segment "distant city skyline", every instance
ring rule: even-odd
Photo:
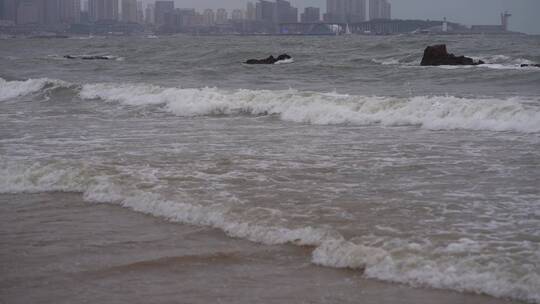
[[[86,33],[90,32],[125,33],[148,30],[166,33],[189,32],[198,34],[249,33],[312,34],[329,34],[345,32],[363,34],[390,34],[415,32],[494,33],[513,31],[540,34],[540,21],[536,15],[540,8],[540,1],[536,0],[376,0],[226,0],[169,0],[163,1],[147,0],[0,0],[0,17],[3,32],[49,31],[58,33],[72,31]],[[86,13],[80,13],[80,1],[84,1],[82,6]],[[316,25],[320,19],[326,23]],[[336,24],[347,24],[346,28]],[[444,18],[448,23],[441,23]]]
[[[514,15],[510,20],[509,30],[518,31],[533,34],[540,34],[540,18],[538,18],[538,12],[540,12],[540,1],[536,0],[450,0],[388,0],[392,6],[392,18],[405,19],[421,19],[442,20],[445,16],[449,20],[467,25],[480,24],[500,24],[500,13],[507,10]],[[201,11],[206,8],[225,8],[229,10],[237,8],[245,9],[248,2],[258,2],[255,0],[175,0],[176,7],[187,8],[194,8]],[[299,8],[299,11],[303,11],[305,7],[319,7],[322,14],[326,13],[326,0],[290,0],[291,4]],[[153,3],[155,0],[144,0],[144,3]]]

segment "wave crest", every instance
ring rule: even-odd
[[[41,79],[32,79],[24,81],[6,81],[0,78],[0,101],[7,100],[30,94],[47,92],[59,87],[69,88],[82,99],[93,100],[101,100],[108,103],[117,102],[127,106],[147,107],[157,106],[174,115],[186,117],[214,115],[235,115],[240,114],[257,115],[275,115],[285,121],[323,125],[349,124],[354,125],[415,126],[433,130],[454,130],[458,129],[534,133],[540,132],[540,100],[516,97],[504,99],[490,98],[469,98],[450,96],[382,97],[329,93],[305,92],[292,89],[286,90],[221,90],[216,88],[186,89],[143,84],[88,84],[77,86],[59,80]]]
[[[286,121],[324,125],[340,124],[398,126],[412,125],[434,130],[466,129],[471,130],[512,131],[531,133],[540,132],[540,107],[529,100],[517,98],[501,99],[490,98],[478,99],[463,98],[451,96],[419,96],[408,98],[359,96],[330,93],[301,92],[293,89],[282,91],[256,90],[243,90],[229,91],[212,88],[194,89],[164,88],[160,86],[128,84],[123,85],[107,84],[84,85],[79,95],[86,99],[101,99],[108,102],[119,102],[126,105],[138,106],[153,105],[162,105],[166,111],[179,116],[226,115],[239,114],[264,115],[277,115]]]
[[[0,101],[5,101],[11,99],[52,89],[56,87],[63,86],[67,85],[67,83],[59,80],[54,80],[46,78],[33,79],[29,79],[24,81],[7,81],[1,78],[0,79]]]

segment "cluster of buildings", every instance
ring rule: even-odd
[[[175,8],[174,1],[158,1],[146,8],[147,16],[155,16],[154,20],[146,21],[155,25],[157,29],[166,32],[191,32],[196,31],[197,33],[212,32],[221,33],[226,32],[249,33],[259,33],[292,34],[287,28],[284,32],[282,25],[331,23],[344,24],[360,22],[364,22],[368,20],[391,19],[391,4],[386,0],[327,0],[326,14],[322,15],[319,7],[306,7],[302,13],[287,0],[259,0],[255,3],[250,1],[244,10],[236,9],[229,14],[225,9],[219,9],[215,11],[211,9],[207,9],[202,12],[198,12],[193,9],[185,9]],[[320,26],[317,33],[326,32]],[[332,31],[327,26],[327,31]]]
[[[12,24],[17,25],[37,24],[44,25],[69,24],[79,23],[81,14],[81,4],[79,0],[20,0],[0,0],[0,21],[4,25]]]
[[[358,23],[367,21],[369,16],[369,20],[391,19],[391,4],[386,0],[369,0],[369,10],[367,0],[327,0],[327,12],[324,16],[324,21],[328,22],[345,23]]]
[[[199,11],[187,8],[177,8],[173,0],[158,0],[143,7],[143,2],[139,0],[0,0],[0,30],[10,29],[14,31],[24,32],[32,31],[108,33],[113,32],[132,32],[149,30],[168,33],[181,32],[214,33],[279,33],[281,24],[310,23],[351,23],[377,19],[391,19],[391,7],[387,0],[327,0],[327,12],[323,16],[319,7],[306,7],[302,13],[287,0],[258,0],[248,3],[245,9],[237,9],[230,11],[222,8]]]
[[[143,22],[141,11],[142,3],[135,0],[87,0],[83,1],[79,0],[0,0],[0,31],[11,33],[30,33],[49,32],[58,33],[69,32],[74,29],[83,25],[95,24],[99,27],[107,24],[109,28],[119,23],[128,24],[137,24]],[[143,26],[137,25],[136,27],[140,30]]]
[[[227,10],[223,8],[198,11],[191,8],[177,8],[174,0],[158,0],[146,5],[140,0],[0,0],[0,33],[26,34],[40,32],[91,34],[127,34],[149,32],[166,33],[219,34],[277,34],[300,35],[332,35],[348,32],[366,34],[387,34],[413,32],[417,30],[452,31],[466,32],[472,30],[457,24],[444,21],[400,20],[392,20],[392,7],[388,0],[326,0],[326,11],[322,15],[319,7],[305,7],[302,13],[287,0],[251,0],[244,9]],[[471,29],[477,31],[505,32],[507,28],[509,14],[505,13],[502,17],[502,26],[476,26]]]

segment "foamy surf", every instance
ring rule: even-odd
[[[504,99],[490,98],[470,98],[447,96],[383,97],[310,92],[304,92],[292,89],[283,91],[273,90],[223,90],[215,88],[187,89],[141,84],[125,84],[107,83],[85,84],[80,87],[59,80],[43,79],[32,79],[24,81],[6,81],[0,78],[0,100],[6,100],[59,87],[72,88],[81,99],[115,102],[129,106],[160,106],[163,110],[178,116],[187,117],[213,115],[234,115],[241,114],[278,116],[285,121],[323,125],[349,124],[354,125],[415,126],[431,130],[467,130],[510,131],[528,133],[540,132],[540,100],[516,97]]]
[[[27,95],[40,92],[56,87],[64,86],[68,87],[68,83],[58,80],[54,80],[46,78],[33,79],[29,79],[24,81],[7,81],[1,78],[0,79],[0,101],[4,101]]]
[[[291,89],[286,91],[248,90],[227,91],[214,88],[194,89],[167,88],[141,84],[85,84],[79,94],[83,99],[101,99],[107,102],[119,102],[126,105],[138,106],[151,105],[161,105],[166,111],[179,116],[227,115],[240,114],[265,115],[277,115],[285,121],[323,125],[348,124],[361,125],[402,126],[416,126],[433,130],[449,130],[458,129],[500,131],[512,131],[530,133],[540,132],[540,108],[537,101],[517,98],[501,99],[488,98],[480,99],[463,98],[451,96],[419,96],[408,98],[362,96],[303,92]]]
[[[217,228],[232,237],[244,238],[254,242],[273,245],[288,244],[314,247],[311,260],[315,264],[329,267],[357,269],[363,271],[365,277],[412,285],[491,295],[497,297],[517,299],[535,303],[540,303],[540,276],[536,270],[527,265],[513,266],[502,260],[498,263],[486,263],[480,246],[468,238],[442,247],[435,247],[429,242],[422,244],[412,243],[402,239],[390,239],[383,243],[363,243],[346,239],[336,231],[311,226],[301,227],[270,226],[258,223],[245,216],[250,214],[249,206],[244,212],[233,211],[229,206],[218,203],[207,205],[192,204],[187,196],[181,201],[166,199],[157,193],[135,189],[131,187],[125,176],[117,177],[111,171],[109,175],[101,175],[86,164],[61,162],[26,164],[7,161],[4,157],[0,163],[0,193],[34,193],[56,191],[81,192],[86,201],[94,203],[111,203],[145,214],[162,218],[172,222]],[[445,253],[439,255],[433,252]]]

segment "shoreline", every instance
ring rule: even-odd
[[[0,281],[0,302],[14,303],[217,303],[359,303],[437,303],[506,304],[523,302],[492,298],[488,296],[425,288],[418,288],[366,279],[358,271],[322,267],[311,264],[309,248],[289,245],[270,246],[228,237],[219,230],[173,223],[116,206],[83,202],[81,194],[56,192],[35,194],[0,194],[1,221],[0,228],[0,240],[4,245],[0,250],[0,265],[3,275]]]

